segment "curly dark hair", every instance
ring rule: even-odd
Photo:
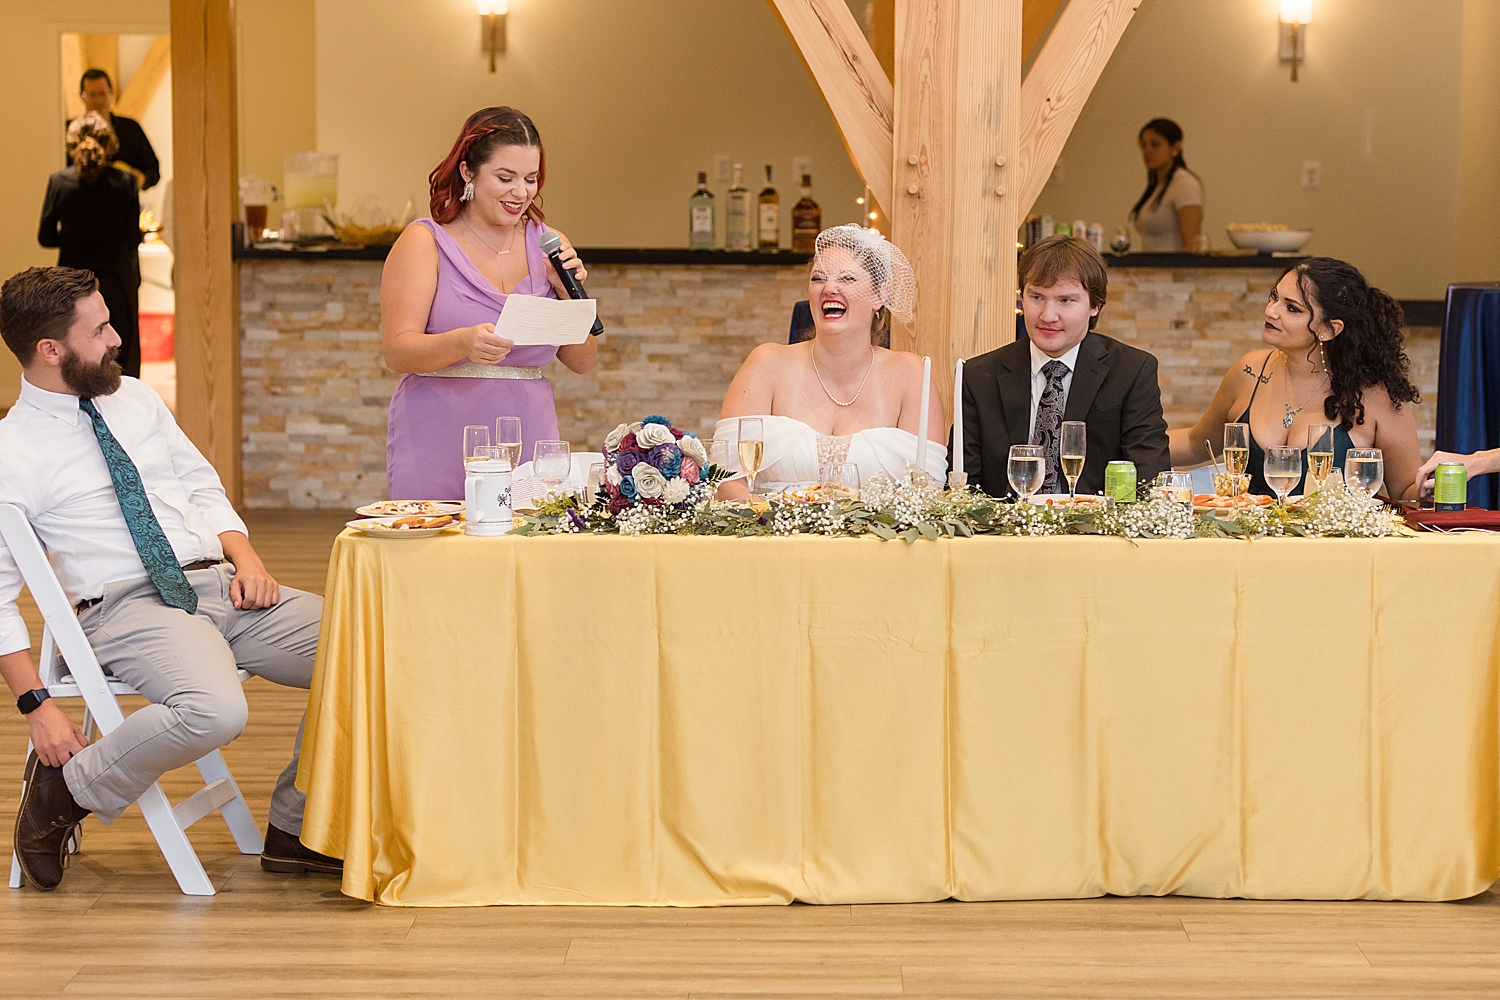
[[[1420,393],[1410,379],[1410,362],[1403,349],[1403,309],[1389,294],[1370,285],[1360,271],[1348,262],[1326,257],[1311,257],[1289,268],[1282,275],[1295,272],[1298,288],[1311,307],[1310,329],[1327,328],[1333,320],[1343,321],[1342,334],[1324,343],[1330,375],[1331,392],[1324,404],[1325,418],[1338,421],[1345,430],[1365,422],[1364,389],[1381,385],[1394,405],[1420,402]]]

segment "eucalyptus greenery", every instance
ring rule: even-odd
[[[754,501],[707,501],[692,507],[640,504],[615,512],[603,498],[588,506],[578,494],[555,495],[542,501],[537,514],[520,516],[513,534],[530,535],[579,533],[658,534],[734,537],[809,535],[852,537],[871,535],[887,540],[962,538],[983,535],[1104,535],[1131,538],[1252,538],[1264,536],[1340,537],[1381,537],[1394,533],[1402,518],[1362,492],[1336,486],[1295,505],[1245,509],[1195,517],[1189,508],[1162,497],[1145,495],[1135,504],[1030,504],[1001,500],[969,490],[927,491],[884,476],[875,476],[856,499],[837,497],[807,500],[773,497]]]

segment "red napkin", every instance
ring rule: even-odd
[[[1422,509],[1411,503],[1403,501],[1396,503],[1400,508],[1407,523],[1414,528],[1433,526],[1439,528],[1473,527],[1500,530],[1500,512],[1476,507],[1471,507],[1462,511],[1439,511],[1428,509]]]

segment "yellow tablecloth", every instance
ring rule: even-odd
[[[1274,898],[1451,899],[1478,893],[1500,874],[1500,538],[1473,536],[1374,540],[1130,541],[1093,537],[927,541],[580,537],[376,539],[345,532],[334,548],[299,782],[308,793],[304,842],[345,860],[344,892],[389,904],[696,904],[966,900],[1167,893]]]

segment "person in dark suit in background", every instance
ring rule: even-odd
[[[1120,459],[1135,463],[1139,482],[1148,482],[1172,466],[1154,356],[1093,331],[1107,293],[1107,265],[1097,250],[1084,240],[1055,235],[1034,245],[1021,256],[1018,275],[1028,338],[972,359],[964,367],[961,417],[965,434],[963,462],[971,484],[996,497],[1011,492],[1007,474],[1008,453],[1013,444],[1040,444],[1046,451],[1046,476],[1042,492],[1067,492],[1057,452],[1062,421],[1087,421],[1086,461],[1076,489],[1081,494],[1102,492],[1106,464]]]
[[[115,95],[111,78],[103,69],[90,68],[82,76],[80,83],[80,96],[85,106],[85,113],[95,113],[107,118],[117,138],[118,148],[112,156],[111,162],[127,168],[136,178],[139,191],[148,190],[160,181],[160,164],[153,147],[140,124],[134,119],[113,114]],[[70,149],[67,164],[72,165],[72,154]]]
[[[58,266],[91,271],[95,275],[114,327],[122,341],[117,360],[126,375],[138,379],[142,367],[138,309],[141,278],[138,251],[142,236],[139,226],[138,194],[134,174],[108,166],[117,141],[106,117],[89,111],[72,122],[68,130],[68,149],[73,166],[50,175],[37,236],[41,246],[59,248]]]

